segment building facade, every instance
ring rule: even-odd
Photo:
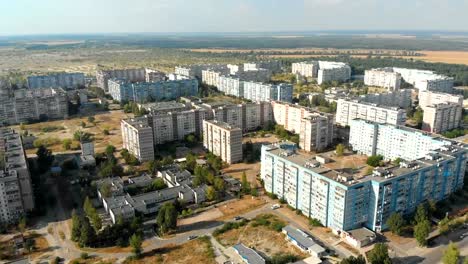
[[[454,103],[441,103],[424,107],[423,119],[422,126],[422,130],[434,133],[441,133],[458,128],[460,127],[463,116],[463,108],[460,104]]]
[[[147,117],[141,117],[139,118],[134,118],[123,120],[121,122],[121,129],[123,144],[123,148],[128,150],[132,154],[141,162],[154,160],[154,151],[153,130],[150,126]]]
[[[314,158],[297,151],[294,144],[286,143],[279,143],[262,146],[261,175],[266,191],[286,200],[289,205],[301,211],[305,216],[319,220],[323,225],[329,227],[336,233],[363,227],[376,231],[385,230],[387,220],[392,213],[399,212],[406,215],[415,211],[418,205],[430,199],[436,201],[444,199],[463,186],[463,179],[466,163],[465,148],[452,144],[446,146],[419,159],[401,162],[399,166],[394,166],[375,169],[370,175],[362,176],[348,175],[319,162]]]
[[[3,90],[0,94],[0,123],[8,125],[16,124],[24,122],[53,119],[62,119],[68,117],[68,97],[65,91],[60,88],[38,88],[35,89]]]
[[[108,81],[108,91],[114,100],[121,101],[134,101],[139,103],[143,103],[155,101],[169,100],[173,100],[183,96],[193,96],[198,94],[198,82],[196,78],[189,79],[184,77],[176,79],[161,81],[146,83],[147,82],[139,83],[131,83],[123,79],[112,79]]]
[[[203,120],[203,143],[204,147],[214,154],[220,157],[224,161],[231,164],[241,161],[243,159],[242,152],[242,129],[235,127],[233,127],[226,123],[217,121],[213,121]]]
[[[402,77],[405,81],[421,91],[425,90],[432,91],[444,92],[448,93],[452,92],[453,88],[453,83],[454,79],[446,76],[437,74],[432,71],[414,69],[398,68],[393,68],[394,72],[400,73]]]
[[[318,61],[312,61],[308,62],[304,62],[292,63],[292,73],[294,74],[298,74],[305,77],[309,77],[316,78],[318,75],[319,64]]]
[[[386,88],[391,91],[394,91],[400,89],[401,83],[402,78],[400,73],[394,71],[393,68],[377,68],[379,69],[366,70],[364,78],[364,84],[370,86],[374,86]]]
[[[378,122],[379,123],[384,123],[398,125],[403,125],[406,120],[406,111],[400,108],[383,106],[364,102],[360,102],[359,100],[349,100],[339,99],[337,104],[336,123],[342,126],[346,126],[349,125],[351,120],[356,119],[360,119]]]
[[[244,82],[243,89],[243,95],[240,97],[256,102],[280,101],[287,102],[292,102],[293,92],[293,85],[284,83],[278,84],[267,84],[255,82]]]
[[[143,68],[139,68],[137,69],[127,69],[105,70],[98,70],[96,73],[97,86],[101,88],[106,92],[108,91],[108,81],[111,79],[122,79],[128,82],[145,82],[146,78],[146,70]]]
[[[367,94],[359,96],[358,100],[369,103],[386,106],[393,107],[398,107],[406,109],[412,105],[412,89],[400,89],[396,90],[386,93],[381,93]]]
[[[29,76],[27,79],[29,89],[48,88],[57,88],[70,89],[85,88],[85,77],[83,73],[58,73],[54,74],[39,76]]]
[[[325,82],[336,81],[343,82],[348,81],[351,77],[351,67],[348,65],[344,63],[339,62],[319,61],[319,67],[317,79],[317,84],[321,84]]]
[[[332,114],[318,113],[312,113],[311,115],[304,117],[301,121],[301,129],[299,135],[299,144],[300,148],[306,151],[321,151],[332,145],[334,138],[334,117]]]
[[[0,131],[0,152],[4,160],[1,162],[0,173],[0,223],[5,224],[11,224],[16,222],[28,212],[32,211],[35,207],[31,178],[25,153],[23,147],[21,136],[13,130],[8,128],[2,128]]]

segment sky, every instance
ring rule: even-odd
[[[0,0],[0,35],[101,33],[156,32],[247,32],[270,31],[307,31],[330,30],[435,30],[468,31],[468,0]]]

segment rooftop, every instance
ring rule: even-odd
[[[164,102],[156,102],[143,104],[139,104],[139,106],[151,112],[159,112],[159,111],[163,112],[177,110],[181,109],[185,109],[187,108],[185,104],[176,102],[177,101],[168,101]]]
[[[227,123],[221,121],[213,120],[204,120],[204,122],[209,123],[226,130],[235,131],[239,130],[240,131],[241,129],[237,127],[234,127]]]
[[[317,254],[319,254],[325,252],[325,249],[316,243],[308,234],[297,228],[290,225],[286,225],[288,226],[283,227],[283,231],[285,231],[290,238],[294,240],[300,245],[308,249],[313,251]]]
[[[254,250],[250,248],[247,247],[241,243],[234,245],[233,247],[238,254],[243,258],[247,260],[249,264],[262,264],[266,263],[265,259],[261,256]]]

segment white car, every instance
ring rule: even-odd
[[[275,204],[271,206],[271,209],[274,210],[279,209],[281,206],[279,204]]]

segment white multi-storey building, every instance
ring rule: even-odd
[[[271,102],[273,113],[273,118],[276,124],[281,125],[288,131],[294,133],[299,134],[301,130],[301,125],[302,119],[308,116],[312,115],[313,111],[310,109],[297,105],[286,103],[273,101]]]
[[[400,89],[401,83],[401,78],[402,78],[400,73],[394,71],[393,68],[377,68],[379,69],[366,70],[364,78],[364,84],[370,86],[374,86],[387,88],[387,89],[392,91]]]
[[[111,79],[123,79],[129,82],[144,82],[146,79],[146,69],[142,68],[136,69],[128,69],[106,70],[98,70],[96,73],[97,86],[101,88],[106,92],[108,91],[108,81]]]
[[[325,149],[330,146],[333,142],[334,138],[334,123],[333,118],[335,117],[331,114],[318,113],[314,113],[306,117],[301,120],[301,129],[299,135],[299,146],[306,151],[321,151]]]
[[[318,61],[312,61],[308,62],[304,62],[292,63],[292,73],[294,74],[298,74],[305,77],[311,77],[316,78],[318,74],[319,65]]]
[[[425,107],[438,104],[445,103],[451,103],[458,104],[463,107],[463,97],[462,95],[458,95],[445,93],[426,91],[419,91],[419,106],[424,109]]]
[[[391,91],[387,93],[383,93],[367,94],[359,96],[359,100],[364,102],[393,107],[400,107],[406,109],[412,105],[412,89],[398,89],[400,90]]]
[[[317,83],[320,84],[330,81],[338,81],[343,82],[349,80],[351,77],[351,67],[345,63],[339,62],[319,61],[319,67],[317,79]]]
[[[132,154],[141,162],[147,161],[154,160],[154,151],[153,130],[150,126],[147,117],[142,117],[138,118],[134,118],[123,120],[121,122],[121,129],[123,144],[123,148],[128,150]]]
[[[219,72],[223,74],[228,74],[229,70],[226,65],[222,64],[194,64],[196,65],[183,66],[179,66],[175,67],[175,74],[177,74],[189,77],[195,77],[199,79],[202,79],[202,72],[206,70],[212,71]]]
[[[210,70],[203,70],[202,73],[202,82],[208,85],[219,87],[219,80],[222,75],[223,77],[223,73],[218,71]]]
[[[192,134],[198,136],[202,134],[202,123],[205,118],[205,109],[194,109],[192,110],[183,110],[171,112],[155,114],[148,116],[149,120],[149,123],[153,130],[154,142],[155,145],[161,144],[172,141],[183,140],[187,135]]]
[[[394,71],[401,74],[402,78],[408,83],[409,83],[419,90],[426,90],[433,91],[446,92],[450,93],[453,88],[453,83],[454,79],[446,76],[437,74],[432,71],[414,69],[398,68],[393,68]]]
[[[232,95],[238,97],[242,97],[244,93],[244,81],[238,78],[230,76],[220,76],[218,80],[218,84],[217,86],[219,91],[226,93],[224,94]]]
[[[203,120],[203,143],[204,147],[210,151],[215,155],[219,156],[222,160],[230,164],[238,162],[242,160],[242,133],[241,128],[233,127],[226,123],[213,120],[214,121]]]
[[[424,110],[422,126],[422,130],[435,133],[440,133],[454,129],[460,127],[461,122],[463,115],[462,116],[463,106],[456,103],[441,103],[424,107]]]
[[[395,107],[391,107],[378,105],[365,102],[361,102],[357,100],[349,100],[339,99],[337,104],[336,123],[342,126],[346,126],[349,125],[351,120],[356,119],[361,119],[375,122],[384,124],[403,125],[406,120],[406,111],[403,109]]]
[[[243,89],[244,92],[242,96],[244,98],[252,101],[259,102],[277,101],[292,102],[293,92],[293,85],[284,83],[278,84],[268,84],[253,82],[244,82]]]

